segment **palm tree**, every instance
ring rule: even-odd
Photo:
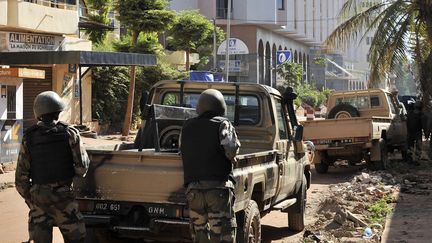
[[[427,102],[432,99],[432,13],[432,0],[377,0],[373,1],[355,0],[346,0],[341,10],[340,15],[345,21],[337,27],[327,39],[326,44],[334,48],[338,48],[346,46],[349,42],[357,40],[358,37],[364,38],[369,34],[375,31],[370,50],[371,81],[374,85],[391,73],[397,73],[397,66],[407,61],[411,57],[418,68],[420,87],[423,94],[423,100]]]

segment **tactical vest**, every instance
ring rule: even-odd
[[[220,142],[219,131],[221,123],[226,119],[222,117],[205,118],[201,117],[197,117],[186,121],[182,129],[181,142],[181,149],[184,171],[184,179],[185,185],[191,182],[196,182],[202,180],[210,180],[225,181],[229,179],[230,174],[232,171],[232,163],[225,155],[224,150]]]
[[[48,128],[36,125],[30,128],[25,132],[27,144],[31,160],[30,176],[33,184],[45,184],[71,180],[75,173],[74,171],[72,151],[69,142],[69,136],[67,132],[67,125],[59,123],[52,127]]]

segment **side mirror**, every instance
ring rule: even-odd
[[[298,142],[303,140],[303,125],[299,125],[294,128],[294,132],[293,137],[294,141]]]

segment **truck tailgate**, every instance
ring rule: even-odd
[[[183,173],[181,157],[176,153],[157,153],[152,150],[146,150],[139,152],[136,150],[106,151],[88,150],[91,162],[87,176],[84,178],[76,179],[74,183],[77,190],[77,196],[83,198],[93,198],[105,200],[137,202],[170,203],[184,203]]]
[[[342,138],[365,137],[372,138],[381,136],[381,134],[374,134],[375,131],[381,131],[373,128],[377,126],[384,126],[388,127],[391,120],[390,118],[372,117],[374,118],[359,118],[337,119],[328,119],[322,120],[306,121],[303,123],[304,127],[304,136],[305,140],[336,139]]]

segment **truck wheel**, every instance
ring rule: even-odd
[[[342,103],[335,106],[329,111],[327,118],[330,119],[339,119],[344,118],[359,117],[360,115],[358,109],[353,106],[349,104]]]
[[[314,165],[316,172],[320,174],[324,174],[328,172],[329,165],[327,163],[323,162],[319,163],[314,164]]]
[[[237,241],[235,242],[242,243],[256,243],[261,242],[261,232],[260,213],[257,204],[254,200],[250,200],[247,208],[243,212],[238,212],[236,216],[237,222]]]
[[[295,196],[297,200],[296,202],[288,212],[288,224],[289,228],[293,231],[302,231],[304,228],[304,222],[305,210],[307,198],[307,182],[305,176],[303,176],[303,179],[302,184],[300,189]]]
[[[378,161],[371,161],[370,164],[372,170],[384,170],[387,168],[389,160],[388,159],[388,153],[386,144],[385,140],[381,139],[380,139],[379,143],[380,149],[380,160]]]

